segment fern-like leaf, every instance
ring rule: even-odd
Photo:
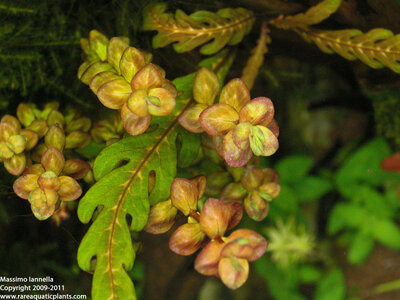
[[[324,0],[315,6],[308,9],[305,13],[301,13],[293,16],[280,17],[274,20],[270,21],[270,23],[275,25],[276,27],[284,29],[289,29],[301,27],[305,27],[311,25],[317,24],[328,18],[331,15],[338,9],[342,1],[343,0]]]
[[[179,91],[183,91],[183,95],[178,98],[175,110],[169,116],[156,118],[152,121],[158,127],[153,131],[137,136],[128,137],[104,149],[96,159],[94,167],[94,175],[98,181],[86,194],[80,201],[78,209],[78,217],[83,223],[88,223],[97,207],[100,211],[96,218],[81,242],[78,252],[78,263],[83,270],[90,271],[94,269],[92,296],[94,300],[101,300],[105,299],[114,300],[120,299],[129,300],[136,299],[133,283],[127,273],[133,266],[135,255],[129,230],[140,231],[146,224],[150,205],[169,198],[170,185],[175,177],[177,160],[176,146],[177,128],[178,124],[177,118],[189,102],[194,74],[174,80],[174,83]],[[153,188],[149,191],[149,172],[155,172],[155,183]],[[130,228],[127,220],[128,216],[132,218]]]
[[[364,63],[373,68],[381,68],[385,66],[391,68],[395,73],[400,73],[400,34],[395,35],[389,30],[380,28],[374,29],[364,34],[361,30],[354,29],[333,31],[315,30],[309,29],[300,29],[296,30],[305,40],[316,44],[323,52],[331,54],[336,53],[349,60],[359,59]]]
[[[264,55],[268,52],[267,44],[271,42],[271,39],[269,35],[269,30],[264,21],[262,24],[260,36],[257,42],[257,46],[252,50],[252,55],[248,60],[243,70],[241,78],[245,83],[249,89],[251,89],[258,74],[259,69],[262,65],[264,61]]]
[[[215,13],[207,11],[198,11],[190,15],[185,14],[182,10],[177,10],[175,16],[170,13],[166,13],[167,6],[164,2],[150,5],[145,11],[143,30],[155,30],[159,32],[153,39],[153,48],[165,47],[172,42],[176,52],[180,53],[189,51],[201,45],[200,52],[206,55],[210,55],[215,53],[222,49],[226,44],[233,45],[241,42],[244,36],[249,33],[254,22],[254,14],[250,11],[243,8],[227,8],[219,10]]]

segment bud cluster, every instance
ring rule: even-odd
[[[202,248],[195,261],[195,268],[200,274],[219,277],[228,288],[235,289],[243,285],[247,279],[249,271],[249,262],[256,260],[264,254],[267,248],[267,241],[260,235],[252,230],[244,229],[239,229],[224,237],[227,231],[236,227],[242,218],[243,211],[242,204],[235,202],[224,202],[215,198],[208,198],[199,210],[199,201],[203,196],[206,189],[206,180],[204,176],[198,176],[190,180],[176,177],[171,186],[170,199],[155,205],[151,208],[145,231],[155,234],[164,233],[170,229],[174,223],[178,210],[187,218],[187,222],[177,228],[170,238],[169,246],[172,251],[180,255],[190,255]]]
[[[243,203],[245,209],[249,217],[256,221],[261,221],[268,215],[269,209],[269,202],[280,194],[279,175],[276,171],[270,168],[261,169],[249,164],[243,171],[238,182],[232,182],[225,186],[221,192],[221,199],[224,201],[233,201]]]
[[[183,113],[179,119],[180,124],[188,130],[197,133],[205,132],[213,137],[214,148],[217,152],[226,162],[230,167],[240,167],[247,164],[253,155],[260,156],[269,156],[275,153],[279,146],[278,140],[279,128],[274,118],[274,107],[271,100],[264,97],[260,97],[250,100],[250,93],[244,82],[238,78],[233,79],[224,86],[219,94],[219,81],[216,75],[211,71],[205,68],[201,68],[196,74],[193,89],[193,96],[197,104],[191,106]],[[213,104],[218,95],[219,95],[219,104]]]
[[[13,189],[18,196],[29,201],[36,219],[43,220],[55,215],[58,221],[65,219],[68,215],[65,203],[79,198],[82,192],[81,188],[76,180],[83,179],[87,180],[92,168],[88,162],[76,158],[77,154],[73,151],[88,146],[91,142],[93,136],[95,140],[107,143],[121,138],[122,122],[114,119],[106,129],[99,130],[100,125],[92,127],[92,121],[79,113],[76,109],[67,108],[63,114],[59,110],[59,104],[55,102],[44,104],[43,110],[32,104],[21,103],[17,108],[17,117],[6,115],[1,118],[0,125],[0,159],[9,173],[16,176],[23,175],[14,182]],[[97,123],[107,124],[108,120],[102,120]],[[65,159],[64,152],[69,159]]]
[[[152,55],[144,51],[129,46],[129,39],[125,37],[115,37],[110,40],[96,30],[92,30],[89,34],[89,39],[81,39],[81,44],[86,56],[86,60],[80,67],[78,71],[78,77],[84,83],[89,85],[103,105],[111,109],[119,110],[124,128],[130,135],[138,135],[146,131],[149,126],[153,116],[164,116],[170,114],[175,106],[175,99],[177,95],[176,87],[170,81],[165,78],[165,71],[157,65],[151,63]]]

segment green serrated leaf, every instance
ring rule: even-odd
[[[350,263],[355,264],[357,265],[362,263],[370,254],[373,248],[374,244],[374,240],[370,235],[362,233],[363,232],[358,232],[352,240],[348,251],[347,258]]]
[[[332,184],[329,180],[322,178],[314,176],[306,176],[299,182],[294,184],[293,188],[300,201],[303,202],[311,201],[319,199],[321,197],[332,189]]]
[[[144,12],[144,19],[143,30],[157,30],[158,34],[153,39],[153,48],[165,47],[172,42],[176,52],[180,53],[189,51],[203,44],[200,50],[201,54],[210,55],[216,53],[228,44],[233,45],[242,41],[243,37],[249,33],[254,22],[254,14],[250,11],[243,8],[228,8],[222,9],[215,13],[206,11],[197,11],[189,16],[182,11],[178,9],[174,15],[166,12],[167,6],[164,2],[148,5]]]
[[[380,137],[369,142],[361,147],[350,156],[342,165],[336,175],[336,182],[339,190],[345,197],[352,198],[355,192],[356,187],[361,183],[366,183],[373,186],[377,186],[383,183],[387,179],[394,175],[386,172],[381,168],[380,164],[383,159],[391,154],[391,150],[385,140]]]
[[[300,182],[309,171],[313,165],[313,160],[311,157],[302,155],[292,155],[281,160],[277,163],[275,168],[279,172],[280,176],[280,181],[286,183],[291,183]]]
[[[390,220],[386,219],[374,218],[370,218],[368,224],[374,238],[376,240],[386,246],[393,249],[400,249],[400,229],[395,223]]]
[[[94,167],[94,175],[98,181],[86,194],[80,201],[78,209],[78,217],[84,223],[88,223],[91,219],[94,212],[98,206],[102,208],[83,239],[78,250],[78,263],[81,268],[86,271],[94,270],[92,296],[94,300],[100,299],[125,300],[136,299],[133,283],[127,273],[133,266],[135,255],[129,230],[140,231],[146,224],[150,205],[166,199],[169,195],[169,190],[176,173],[176,141],[178,124],[177,119],[189,102],[194,74],[173,80],[176,88],[184,94],[177,99],[176,109],[168,116],[155,118],[153,122],[159,126],[153,131],[137,136],[128,137],[104,149],[96,159]],[[156,176],[154,188],[149,196],[148,181],[150,171],[154,171]],[[130,227],[126,219],[131,216],[131,222]],[[91,262],[96,258],[93,268]]]
[[[368,186],[360,185],[356,192],[353,196],[351,200],[357,203],[367,210],[370,214],[381,217],[386,218],[391,218],[395,212],[387,204],[383,195],[374,189]]]
[[[354,228],[358,228],[362,226],[368,218],[369,216],[368,212],[359,206],[355,204],[347,203],[338,203],[334,208],[331,213],[329,217],[327,230],[329,234],[334,234],[343,229],[347,227]]]
[[[299,275],[301,282],[306,283],[313,283],[317,281],[321,278],[321,271],[317,268],[311,265],[301,265],[303,266],[299,266]]]
[[[346,289],[345,281],[342,272],[338,269],[334,269],[324,276],[318,284],[316,289],[315,300],[341,300],[345,299]]]

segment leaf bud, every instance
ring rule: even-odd
[[[242,258],[237,258],[232,256],[230,257],[225,257],[221,259],[218,265],[218,273],[224,285],[231,289],[236,289],[243,285],[246,281],[248,277],[249,271],[249,264],[247,260]]]
[[[39,137],[39,138],[44,137],[48,130],[48,127],[47,122],[43,119],[37,119],[33,121],[27,128],[37,133]]]
[[[91,138],[89,134],[85,132],[79,131],[74,131],[67,135],[66,140],[66,149],[83,148],[90,144]]]
[[[47,148],[49,148],[54,147],[58,149],[62,152],[64,150],[66,142],[66,138],[64,132],[64,130],[57,124],[53,124],[49,129],[45,136],[44,141]]]
[[[198,250],[205,239],[205,235],[201,229],[199,223],[187,223],[177,228],[170,238],[169,243],[169,248],[177,254],[187,256],[192,254]]]
[[[50,126],[58,124],[59,127],[63,128],[65,124],[65,121],[64,117],[60,112],[56,110],[52,110],[49,114],[47,118],[47,122],[48,126]]]
[[[223,248],[226,244],[219,241],[213,240],[208,243],[197,256],[194,263],[194,267],[196,271],[203,275],[210,276],[218,276],[218,266],[220,259],[220,255]]]
[[[269,210],[269,203],[261,197],[258,191],[253,191],[245,198],[244,203],[244,207],[249,217],[256,221],[260,221],[264,219],[268,214]]]
[[[20,103],[17,108],[17,117],[22,124],[26,127],[28,127],[36,118],[34,112],[34,105],[24,103]]]
[[[187,217],[191,211],[197,211],[197,204],[199,197],[199,192],[197,187],[195,183],[194,183],[189,180],[181,178],[176,178],[173,182],[171,186],[171,190],[170,195],[172,201],[172,205],[182,212]]]
[[[153,234],[161,234],[167,232],[173,226],[177,212],[177,209],[172,205],[171,200],[166,200],[156,204],[151,207],[147,223],[144,229],[147,232]]]
[[[89,163],[79,159],[70,159],[66,161],[64,166],[63,173],[64,174],[78,180],[83,178],[87,175],[91,168]]]

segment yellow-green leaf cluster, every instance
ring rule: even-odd
[[[306,26],[317,24],[328,18],[331,15],[338,9],[342,1],[343,0],[324,0],[315,6],[311,8],[304,13],[301,13],[293,16],[289,16],[281,17],[271,21],[276,27],[284,29],[291,29],[301,27],[308,27]]]
[[[215,13],[201,10],[189,15],[179,9],[173,14],[165,12],[167,8],[166,3],[156,3],[147,7],[144,14],[144,19],[143,30],[155,30],[159,32],[153,39],[153,48],[165,47],[172,42],[176,52],[180,53],[189,51],[201,45],[200,52],[206,55],[210,55],[215,53],[222,49],[226,44],[234,45],[242,41],[243,37],[250,32],[254,21],[254,13],[243,8],[227,8],[219,10]]]
[[[367,65],[373,68],[379,68],[388,67],[396,73],[400,73],[400,34],[394,35],[390,30],[379,28],[370,31],[365,34],[359,30],[355,29],[332,31],[316,30],[310,29],[298,31],[303,38],[307,41],[315,43],[322,51],[329,54],[336,53],[349,60],[354,60],[358,59]]]

